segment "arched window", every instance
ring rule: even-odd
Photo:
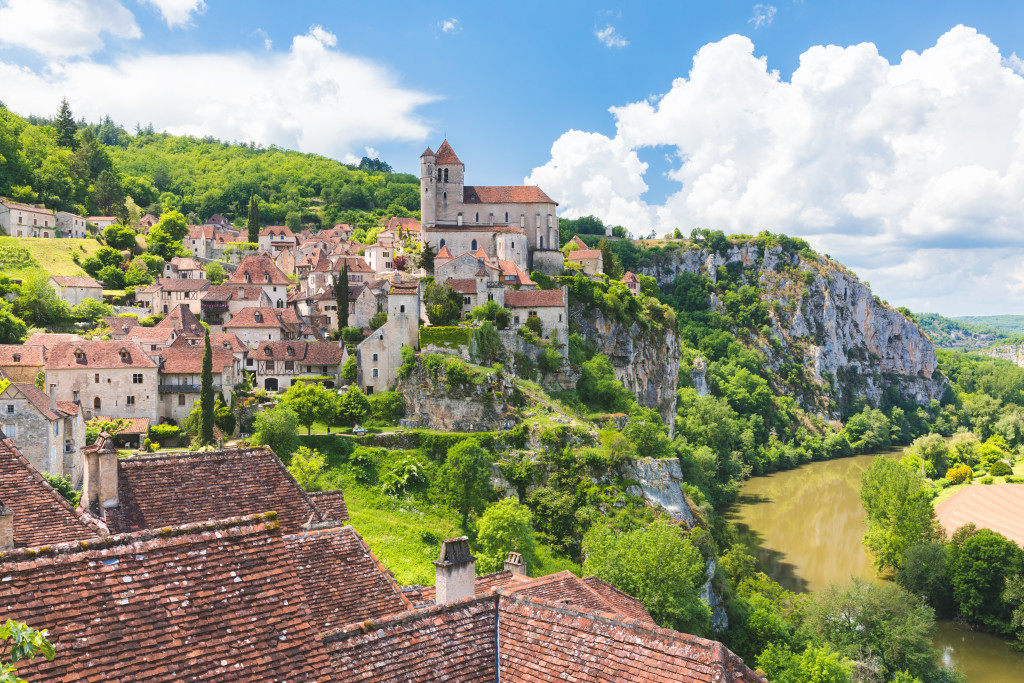
[[[478,247],[478,245],[477,240],[473,239],[471,243],[471,251],[476,251]]]
[[[446,167],[446,169],[444,169],[444,182],[447,183],[449,179],[449,171]]]
[[[541,235],[541,237],[539,237],[539,248],[542,249],[544,248],[544,239]]]
[[[443,192],[443,199],[446,200],[447,198],[447,191]]]
[[[441,182],[442,176],[442,171],[439,167],[437,170],[437,181],[440,182]]]
[[[101,401],[100,397],[96,396],[98,397],[94,397],[94,409],[98,410],[101,409]]]
[[[504,221],[507,223],[509,219],[509,214],[506,210]]]
[[[441,239],[439,245],[440,249],[441,248],[445,247],[446,241],[445,239]]]
[[[474,222],[479,222],[479,212],[476,212]]]

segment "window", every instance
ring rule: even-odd
[[[73,402],[77,404],[80,402],[80,395],[79,391],[73,391]]]
[[[3,430],[6,436],[12,440],[16,438],[16,425],[11,424],[9,425],[4,425]]]
[[[253,359],[251,358],[247,358],[246,361],[246,365],[250,367],[253,365]]]
[[[542,249],[544,248],[544,239],[541,235],[541,237],[539,237],[539,248]]]
[[[14,355],[13,353],[13,360],[15,363],[19,363],[21,359],[21,355],[19,353],[15,353]]]
[[[73,440],[67,439],[64,442],[64,453],[72,453],[74,450]]]
[[[504,222],[506,222],[507,223],[509,219],[509,214],[506,210],[504,217]]]
[[[478,247],[478,243],[476,239],[473,239],[471,243],[471,251],[476,251]]]
[[[60,423],[59,421],[55,421],[53,425],[53,435],[55,436],[59,436],[60,434]]]
[[[178,394],[178,405],[181,406],[185,406],[186,402],[186,399],[185,394]]]
[[[383,251],[383,256],[384,258],[388,258],[389,256],[389,252],[387,251]]]
[[[561,313],[560,312],[558,319],[559,322],[561,322],[563,321],[563,317]]]
[[[445,168],[447,169],[444,169],[444,182],[447,183],[449,179],[449,169]]]
[[[400,305],[400,313],[405,313],[405,305],[403,304],[404,305]]]
[[[387,261],[386,263],[385,261],[385,267],[389,269],[392,268],[392,263],[391,261]]]
[[[511,249],[515,250],[515,244],[513,240],[511,243]]]
[[[471,300],[469,296],[464,296],[464,305],[469,305],[471,304]]]
[[[94,409],[98,410],[101,409],[101,401],[100,397],[96,396],[98,397],[94,397]]]
[[[441,183],[442,177],[442,169],[438,168],[437,171],[437,181]]]
[[[446,240],[441,238],[439,246],[442,248],[445,246],[446,242]]]
[[[372,354],[372,360],[373,362],[377,362],[378,360],[378,355],[379,354],[376,353]]]
[[[143,374],[141,373],[133,373],[133,384],[142,384],[143,382]]]
[[[135,404],[135,396],[131,395],[127,396],[126,397],[126,406],[134,406]]]
[[[447,193],[445,190],[443,193],[443,198],[445,201],[447,197]]]
[[[476,212],[474,222],[479,222],[479,212]]]
[[[294,371],[294,362],[292,361],[285,361],[285,371]]]
[[[373,368],[372,373],[372,377],[374,378],[378,378],[379,376],[379,372],[378,368]]]
[[[6,412],[9,414],[13,414],[15,412],[15,408],[14,404],[7,404],[6,408]]]
[[[267,373],[271,373],[275,371],[275,365],[274,361],[266,361],[265,366],[265,372]]]
[[[100,382],[100,378],[98,373],[97,373],[95,374],[94,375],[94,383],[98,383]]]

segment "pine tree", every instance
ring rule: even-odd
[[[57,132],[57,144],[62,147],[67,147],[73,149],[77,147],[76,140],[77,127],[74,121],[68,101],[65,97],[61,103],[60,109],[56,120],[54,126]]]
[[[252,243],[257,243],[260,230],[258,201],[255,195],[251,195],[248,210],[247,230],[248,232],[248,241]]]
[[[343,266],[341,273],[335,284],[335,293],[337,306],[338,326],[339,331],[348,326],[349,320],[348,302],[349,296],[349,284],[347,266],[347,261]]]
[[[200,394],[200,422],[199,439],[202,445],[210,445],[214,443],[215,406],[212,365],[212,351],[209,333],[209,329],[205,329],[205,342],[202,367]]]
[[[428,275],[432,275],[434,270],[434,260],[436,255],[431,244],[425,241],[419,258],[418,266],[425,270]]]

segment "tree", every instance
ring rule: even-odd
[[[221,285],[226,277],[226,273],[222,265],[216,260],[206,264],[206,278],[210,281],[212,285]]]
[[[128,268],[124,273],[124,283],[126,286],[137,287],[152,284],[154,277],[149,271],[148,264],[140,258],[136,258],[131,263]]]
[[[136,231],[127,226],[118,224],[112,224],[104,229],[103,236],[104,240],[108,246],[118,250],[134,250],[136,243]]]
[[[217,392],[216,396],[215,417],[215,425],[226,435],[230,435],[234,433],[236,425],[236,418],[234,413],[229,406],[225,403],[221,392]]]
[[[53,124],[57,134],[56,141],[59,146],[74,150],[77,146],[77,142],[76,138],[77,128],[69,104],[65,96],[62,100],[57,118]]]
[[[296,211],[290,211],[286,214],[284,223],[287,227],[294,232],[297,232],[301,230],[301,214]]]
[[[180,242],[188,232],[188,225],[184,215],[178,211],[171,209],[163,212],[158,223],[154,228],[159,228],[166,232],[173,241]]]
[[[338,278],[335,282],[334,290],[337,308],[337,320],[338,330],[341,330],[349,326],[349,284],[347,262],[345,262]]]
[[[94,185],[93,192],[93,199],[102,215],[115,215],[120,216],[126,213],[123,190],[117,177],[111,170],[104,170],[99,175]]]
[[[922,475],[909,469],[898,462],[882,457],[876,457],[871,466],[862,476],[861,500],[867,514],[869,531],[864,538],[864,544],[875,553],[875,564],[880,569],[890,568],[897,569],[901,566],[904,552],[912,545],[942,539],[944,534],[936,519],[929,495],[922,488]]]
[[[296,413],[298,424],[307,427],[307,434],[311,433],[312,424],[318,422],[329,423],[337,412],[337,394],[324,388],[322,384],[310,384],[299,380],[282,395],[281,404],[287,406]]]
[[[255,244],[258,240],[260,230],[259,215],[259,205],[255,194],[251,195],[248,207],[247,226],[248,241]]]
[[[607,238],[602,238],[596,248],[602,252],[602,256],[603,272],[608,275],[611,279],[618,280],[624,275],[624,271],[617,258],[611,249],[610,243]]]
[[[647,527],[625,532],[617,532],[605,525],[594,526],[584,537],[585,572],[594,575],[638,599],[660,626],[696,635],[710,633],[711,610],[701,597],[701,588],[705,581],[705,559],[679,526],[666,522],[656,522]]]
[[[71,309],[71,315],[75,320],[91,324],[95,324],[100,318],[112,315],[112,310],[110,306],[91,298],[87,298]]]
[[[436,498],[442,503],[450,507],[460,515],[463,529],[467,528],[470,514],[482,512],[493,494],[490,479],[492,459],[490,454],[480,446],[476,438],[468,438],[450,448],[434,482]]]
[[[342,366],[341,378],[343,382],[350,384],[356,382],[358,369],[355,357],[354,355],[349,355],[346,359]]]
[[[474,331],[475,351],[476,357],[484,364],[489,365],[497,361],[501,356],[503,352],[503,346],[500,338],[490,322],[484,322],[478,329]]]
[[[430,324],[434,326],[448,326],[457,323],[462,315],[462,296],[457,293],[446,283],[441,283],[434,281],[429,281],[425,284],[423,299]]]
[[[953,596],[959,607],[959,615],[969,622],[982,625],[986,629],[1002,635],[1009,635],[1012,631],[1012,608],[1001,599],[1007,579],[1024,571],[1024,552],[1012,541],[989,529],[978,529],[972,524],[963,526],[955,532],[950,543],[950,562]]]
[[[298,423],[296,414],[290,409],[284,406],[278,406],[257,413],[255,417],[253,435],[250,441],[255,445],[267,445],[277,454],[281,457],[285,457],[294,452],[298,444],[298,439],[296,430]]]
[[[626,411],[635,401],[632,395],[622,384],[615,379],[614,372],[610,361],[606,355],[598,354],[581,366],[581,374],[576,386],[578,395],[591,407],[599,410],[612,411]]]
[[[200,423],[199,440],[203,446],[214,444],[215,406],[212,365],[212,351],[208,327],[204,332],[204,350],[202,364],[200,395]]]
[[[54,647],[47,638],[48,634],[47,630],[35,630],[23,623],[8,619],[0,628],[0,683],[27,683],[18,674],[15,664],[21,661],[29,661],[38,656],[42,656],[49,661],[53,661],[55,654]]]
[[[287,468],[289,472],[304,491],[313,490],[319,476],[326,468],[327,462],[325,457],[317,450],[301,446],[293,454]]]
[[[434,272],[434,260],[436,255],[432,246],[429,242],[424,241],[418,261],[418,266],[424,270],[427,274],[432,276]]]
[[[854,664],[849,660],[832,651],[827,644],[819,647],[809,644],[801,654],[794,654],[786,644],[771,643],[757,658],[757,667],[765,672],[772,683],[848,683]]]
[[[24,321],[19,318],[14,314],[10,305],[5,302],[0,302],[0,344],[21,344],[26,337],[28,328]]]
[[[341,423],[353,426],[360,421],[364,420],[370,409],[369,401],[363,392],[356,385],[352,384],[343,396],[338,404],[338,418]]]
[[[477,567],[485,573],[501,570],[505,559],[510,551],[520,553],[529,568],[534,560],[535,543],[531,511],[526,507],[513,498],[504,499],[486,509],[480,519],[478,527],[477,550]]]
[[[934,610],[942,616],[949,616],[954,607],[949,562],[949,546],[940,540],[931,542],[915,544],[906,550],[895,577],[897,584],[913,595],[923,597]]]
[[[54,290],[48,283],[48,274],[42,271],[37,271],[28,276],[22,284],[20,296],[14,301],[14,313],[28,324],[39,327],[45,327],[57,325],[67,322],[70,317],[70,309],[67,303],[58,298]]]

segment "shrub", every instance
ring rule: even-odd
[[[1004,480],[1008,484],[1017,484],[1024,483],[1024,477],[1006,476]]]
[[[168,424],[159,424],[150,427],[149,432],[149,436],[153,439],[160,442],[177,437],[180,433],[180,427]]]
[[[410,490],[423,487],[429,482],[427,464],[420,459],[416,454],[409,454],[394,461],[384,466],[380,474],[381,492],[386,495],[396,496]]]
[[[991,476],[986,476],[980,480],[980,483],[984,485],[989,485],[993,484],[994,480],[995,479]]]
[[[450,387],[461,386],[468,384],[471,380],[469,370],[461,359],[449,357],[445,365],[445,377]]]
[[[967,465],[960,465],[960,466],[949,469],[944,477],[951,485],[956,485],[961,484],[973,478],[973,470]]]
[[[416,358],[415,350],[411,347],[407,346],[402,346],[400,350],[402,361],[397,373],[400,378],[405,378],[409,376],[414,368],[415,368]]]
[[[543,332],[542,322],[538,316],[528,316],[524,326],[535,334],[538,338],[542,336]]]
[[[355,327],[347,327],[342,329],[341,336],[344,341],[348,343],[360,343],[363,339],[363,332],[361,328]]]
[[[999,476],[1012,475],[1012,469],[1005,461],[999,460],[994,462],[989,469],[989,474],[993,476]]]
[[[419,330],[420,347],[435,346],[454,349],[469,345],[470,341],[470,329],[463,327],[424,327]]]
[[[405,415],[405,406],[401,395],[396,391],[387,391],[374,394],[368,397],[370,406],[370,412],[374,420],[390,423],[395,423]]]

